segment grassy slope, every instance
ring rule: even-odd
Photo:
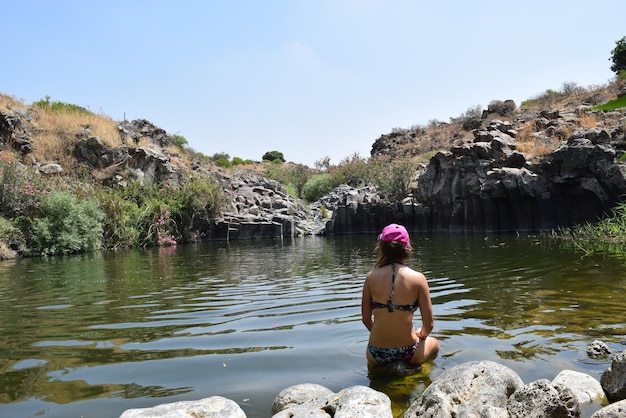
[[[604,104],[593,107],[594,110],[612,110],[624,107],[626,107],[626,96],[611,101]]]

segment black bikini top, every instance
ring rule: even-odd
[[[393,312],[394,309],[411,312],[415,312],[418,308],[419,304],[417,298],[412,304],[402,305],[397,305],[392,303],[392,299],[394,295],[395,275],[395,263],[393,262],[391,263],[392,269],[392,285],[390,294],[387,303],[385,304],[375,301],[372,299],[370,300],[372,309],[376,309],[387,308],[389,312]]]

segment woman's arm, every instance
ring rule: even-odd
[[[371,331],[373,324],[372,316],[371,299],[371,294],[369,289],[367,277],[363,287],[362,295],[361,308],[362,321],[366,328]]]
[[[434,327],[434,323],[432,303],[428,284],[424,275],[417,273],[421,276],[419,282],[420,282],[419,289],[419,305],[422,322],[422,326],[418,333],[418,338],[425,339],[430,333]]]

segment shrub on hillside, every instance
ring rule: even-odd
[[[32,237],[34,251],[42,255],[51,255],[72,254],[96,250],[100,248],[103,229],[102,220],[104,215],[95,199],[80,201],[73,195],[68,192],[55,192],[41,202],[41,217],[32,220]]]
[[[214,160],[214,163],[219,167],[225,168],[229,168],[233,165],[232,164],[228,159],[224,158],[220,158],[216,160]]]
[[[185,241],[191,239],[199,231],[206,231],[212,219],[217,217],[226,203],[226,198],[218,181],[209,177],[210,178],[193,179],[189,179],[181,183],[175,192],[175,197],[166,201],[169,213],[169,219],[176,225],[177,237]]]
[[[620,39],[621,40],[616,41],[616,46],[611,52],[611,56],[610,61],[612,61],[612,64],[610,68],[621,80],[626,72],[626,35]]]
[[[102,188],[96,191],[95,196],[100,203],[100,207],[104,214],[103,223],[103,231],[102,244],[104,248],[114,249],[115,248],[128,248],[136,246],[139,241],[140,232],[139,229],[140,209],[135,198],[128,198],[133,195],[129,191],[132,187],[128,189],[116,188]]]
[[[480,127],[482,120],[482,109],[480,105],[476,105],[469,108],[462,114],[457,118],[451,118],[452,123],[461,123],[463,130],[470,131],[474,129],[478,129]]]
[[[266,165],[266,171],[265,175],[269,178],[277,181],[286,187],[287,191],[295,197],[299,198],[303,197],[302,192],[304,186],[314,173],[308,166],[301,164],[292,164],[286,165],[275,163]]]
[[[304,199],[310,202],[316,201],[334,189],[335,185],[336,186],[331,175],[327,173],[312,176],[306,183],[303,187],[302,191],[302,195]]]
[[[10,162],[5,159],[0,159],[0,213],[10,218],[21,216],[33,217],[39,210],[39,203],[41,198],[47,194],[44,185],[41,184],[40,179],[32,178],[30,174],[25,167],[17,162]]]
[[[357,153],[355,153],[350,156],[345,158],[336,166],[329,170],[333,177],[335,186],[344,183],[354,187],[370,182],[376,175],[372,172],[372,168],[367,159],[362,157]]]
[[[262,157],[262,160],[270,161],[274,162],[275,161],[285,162],[286,161],[282,152],[277,151],[273,150],[275,151],[269,151],[265,153]]]
[[[91,114],[92,112],[80,106],[73,104],[63,102],[59,101],[50,101],[50,96],[46,96],[38,101],[37,101],[32,104],[34,108],[47,109],[57,112],[74,112],[78,113]]]
[[[370,163],[373,172],[377,173],[372,179],[372,183],[376,186],[379,193],[388,197],[393,200],[400,200],[408,196],[411,182],[416,170],[416,164],[411,158],[392,158],[380,157],[376,158],[372,157]]]
[[[0,243],[17,243],[21,246],[25,245],[25,238],[22,232],[10,220],[0,216]],[[2,257],[0,255],[0,260]]]
[[[169,136],[169,140],[172,144],[173,145],[181,149],[184,149],[187,144],[188,146],[188,142],[184,136],[178,134],[174,134]]]

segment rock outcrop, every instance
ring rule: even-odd
[[[457,141],[450,151],[437,153],[420,176],[414,194],[415,202],[430,208],[425,220],[415,224],[426,224],[430,230],[494,232],[535,231],[564,227],[595,220],[608,212],[626,193],[626,165],[616,163],[618,153],[614,142],[624,141],[622,137],[613,139],[607,132],[590,129],[578,129],[567,141],[539,161],[532,162],[522,153],[516,150],[511,136],[501,131],[507,127],[492,121],[488,131],[477,132],[475,140]]]
[[[229,175],[219,172],[217,176],[227,196],[228,204],[221,217],[215,220],[210,238],[221,240],[294,237],[304,235],[318,235],[323,233],[325,226],[325,221],[321,216],[321,211],[306,208],[301,201],[288,194],[285,188],[277,181],[264,178],[250,171],[239,170],[233,175]]]
[[[339,234],[376,231],[391,221],[403,223],[411,230],[419,231],[496,232],[510,232],[551,230],[595,221],[608,214],[615,205],[623,200],[626,193],[626,162],[623,158],[626,140],[623,124],[626,119],[626,112],[589,112],[583,109],[577,112],[568,112],[555,110],[521,114],[515,123],[495,119],[484,121],[484,125],[472,131],[474,137],[452,138],[449,150],[437,152],[417,177],[417,183],[410,196],[399,202],[388,203],[372,193],[365,194],[360,190],[336,190],[342,197],[334,199],[330,208],[335,212],[326,232]],[[385,152],[394,154],[394,147],[403,146],[410,137],[395,134],[380,138],[371,154]],[[531,142],[538,149],[556,142],[560,144],[542,157],[526,150]],[[584,118],[593,117],[603,121],[592,128],[581,127]],[[533,133],[522,139],[520,132],[522,126],[532,126]]]

